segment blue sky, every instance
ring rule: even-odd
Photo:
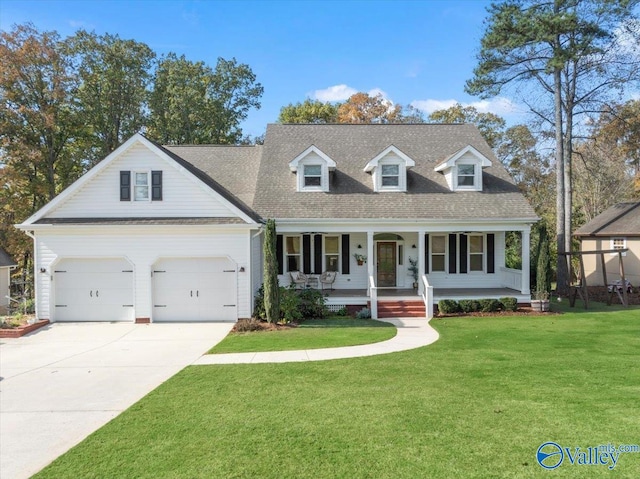
[[[268,123],[276,121],[280,108],[289,103],[301,101],[308,97],[328,101],[343,100],[356,91],[379,92],[394,103],[411,104],[427,112],[446,107],[457,101],[500,114],[511,121],[521,121],[521,110],[505,96],[484,103],[464,93],[464,83],[472,74],[488,2],[480,0],[438,1],[229,1],[113,1],[0,0],[0,29],[9,30],[13,24],[31,21],[40,30],[56,30],[62,37],[73,34],[79,28],[118,35],[146,43],[159,55],[173,51],[195,61],[201,60],[214,66],[218,57],[233,58],[250,66],[265,89],[260,110],[251,112],[243,127],[245,133],[260,135]]]

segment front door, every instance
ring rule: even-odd
[[[377,242],[377,285],[380,287],[396,287],[396,242]]]

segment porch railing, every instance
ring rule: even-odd
[[[431,286],[426,275],[422,275],[421,279],[423,283],[424,289],[422,296],[425,305],[426,317],[429,320],[433,318],[433,286]]]
[[[378,319],[377,294],[377,288],[375,284],[374,276],[369,276],[369,291],[370,303],[371,319]]]
[[[523,290],[522,289],[522,271],[516,269],[501,267],[502,281],[503,287],[505,287],[519,291]]]

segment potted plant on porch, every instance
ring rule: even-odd
[[[367,261],[367,257],[368,256],[357,253],[356,253],[353,255],[356,260],[358,265],[361,266]]]
[[[408,259],[410,265],[408,268],[408,270],[411,274],[413,278],[413,288],[416,289],[418,288],[418,277],[419,273],[418,260],[416,259],[412,259],[410,256]]]

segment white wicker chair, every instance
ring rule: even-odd
[[[333,284],[335,281],[337,277],[337,273],[333,271],[327,271],[323,272],[319,279],[322,289],[324,289],[325,285],[329,285],[330,289],[333,290]]]
[[[289,272],[291,279],[292,283],[294,284],[296,288],[300,287],[301,288],[306,288],[308,283],[308,276],[303,273],[299,271],[292,271],[290,272]]]

